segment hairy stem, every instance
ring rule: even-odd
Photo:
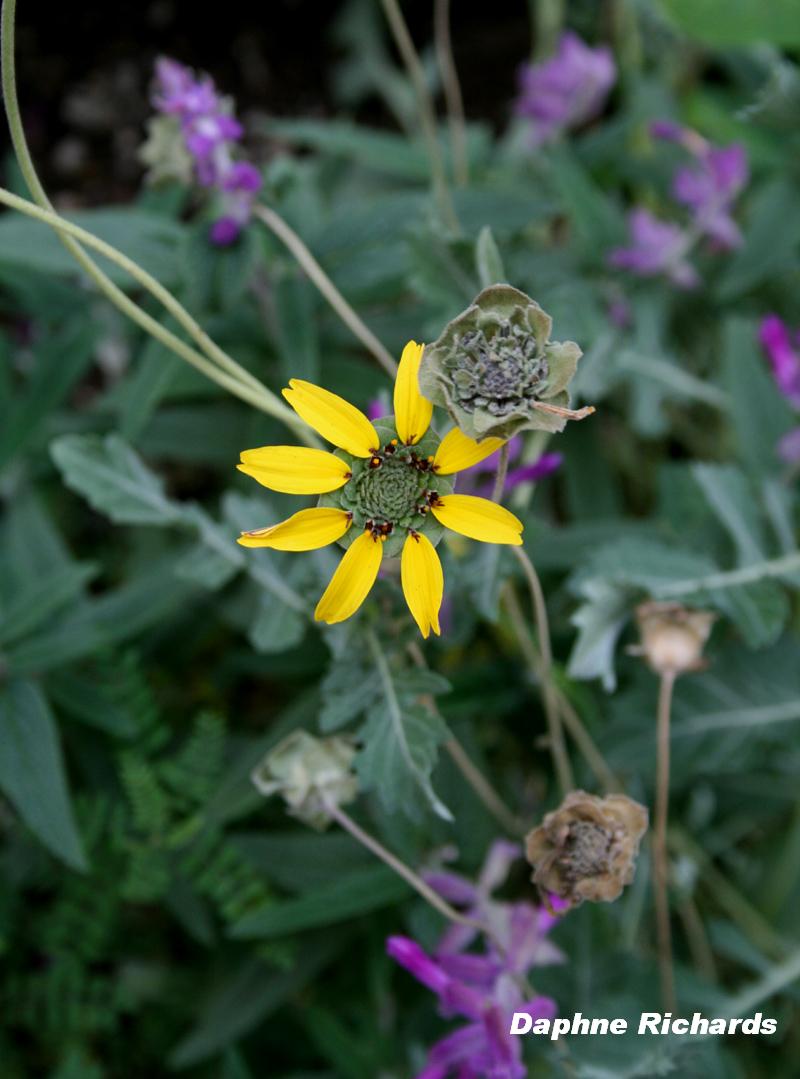
[[[394,378],[397,371],[397,364],[389,352],[362,320],[332,282],[301,238],[277,212],[262,204],[254,206],[254,215],[281,240],[319,291],[325,298],[345,325],[373,356],[390,378]]]
[[[550,667],[536,649],[531,639],[518,600],[513,590],[509,585],[504,594],[505,604],[519,647],[531,670],[541,687],[542,696],[548,727],[548,743],[562,795],[566,795],[574,786],[574,777],[565,744],[556,695],[550,674]]]
[[[512,553],[522,567],[530,593],[541,662],[540,676],[543,698],[548,724],[550,747],[563,795],[574,787],[574,777],[565,744],[559,705],[552,674],[552,652],[548,617],[545,600],[539,577],[524,547],[511,547]]]
[[[459,186],[465,186],[469,180],[468,160],[466,146],[466,129],[462,95],[456,67],[453,55],[450,28],[450,0],[434,0],[434,33],[437,61],[441,74],[447,112],[455,180]]]
[[[487,928],[481,923],[459,912],[434,891],[430,886],[403,861],[381,844],[379,840],[365,831],[339,806],[332,801],[326,801],[326,810],[334,820],[367,849],[386,864],[412,887],[419,895],[448,920],[485,933]]]
[[[416,50],[397,0],[381,0],[395,43],[404,63],[413,86],[417,101],[417,108],[430,163],[435,197],[443,222],[454,231],[458,231],[459,227],[449,192],[445,167],[437,132],[435,111],[423,67]]]
[[[667,838],[670,768],[670,713],[675,676],[674,672],[666,672],[661,677],[659,689],[657,712],[657,763],[654,830],[653,835],[653,863],[659,968],[662,1000],[665,1010],[675,1010],[675,994],[668,889],[668,861]]]
[[[504,443],[499,452],[498,465],[496,473],[491,497],[493,501],[499,503],[502,499],[504,494],[508,471],[510,454],[508,443]]]

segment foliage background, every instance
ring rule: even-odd
[[[34,155],[60,208],[81,207],[75,219],[136,258],[177,294],[222,346],[276,390],[291,376],[314,379],[363,406],[388,384],[275,241],[254,225],[243,244],[222,255],[208,248],[203,212],[185,189],[142,189],[136,160],[152,59],[162,51],[209,71],[238,100],[271,202],[296,227],[345,295],[395,354],[410,336],[429,341],[481,286],[477,238],[488,225],[510,280],[553,314],[557,336],[585,348],[576,393],[599,412],[554,440],[566,463],[522,506],[528,549],[545,581],[560,682],[632,796],[652,802],[655,678],[624,651],[634,602],[676,590],[719,611],[706,672],[679,681],[674,710],[672,817],[676,839],[674,914],[680,995],[685,1008],[713,1016],[760,983],[757,1007],[780,1020],[777,1036],[688,1043],[633,1038],[569,1042],[567,1056],[531,1046],[530,1075],[796,1075],[798,984],[787,976],[772,998],[768,982],[796,963],[800,854],[798,572],[710,590],[696,579],[797,552],[797,479],[785,474],[773,447],[793,421],[757,346],[758,319],[773,310],[798,323],[797,17],[790,5],[654,3],[568,4],[568,22],[591,40],[611,38],[623,73],[603,120],[547,151],[532,153],[509,117],[516,65],[528,55],[530,35],[524,4],[456,8],[453,39],[469,117],[470,185],[453,193],[462,233],[453,240],[435,224],[412,94],[375,4],[351,0],[310,21],[310,3],[275,3],[256,27],[248,5],[227,5],[226,45],[212,16],[174,4],[114,8],[86,5],[77,24],[54,10],[40,21],[22,5],[19,34],[20,91]],[[425,994],[384,957],[384,937],[409,930],[430,941],[437,922],[404,885],[341,833],[310,834],[254,793],[248,772],[268,748],[296,726],[328,730],[379,722],[385,708],[359,627],[372,624],[385,639],[423,765],[455,819],[449,826],[424,809],[389,746],[369,770],[356,816],[413,864],[452,843],[464,869],[475,870],[498,829],[436,746],[447,731],[413,721],[416,695],[434,691],[446,722],[526,823],[558,801],[543,735],[544,715],[498,597],[515,564],[472,548],[452,552],[447,568],[450,630],[425,649],[438,678],[415,675],[402,658],[410,623],[390,585],[350,630],[308,629],[306,609],[331,570],[328,556],[246,558],[231,537],[288,509],[292,500],[258,495],[233,471],[240,449],[284,439],[282,427],[223,394],[132,328],[79,279],[67,254],[45,229],[5,213],[0,220],[0,543],[0,833],[2,837],[0,1058],[4,1078],[166,1075],[366,1078],[410,1075],[442,1025]],[[624,238],[624,213],[633,203],[664,204],[674,157],[645,136],[648,120],[680,117],[715,143],[744,143],[753,175],[737,211],[746,238],[740,251],[699,261],[705,284],[689,294],[608,271],[606,252]],[[646,853],[634,884],[613,908],[576,910],[554,933],[569,962],[536,978],[565,1014],[635,1015],[658,1004]],[[428,4],[404,4],[419,46],[430,42]],[[607,307],[621,297],[633,307],[630,327],[614,327]],[[5,186],[24,193],[15,165],[6,157]],[[528,894],[522,867],[507,892]],[[580,783],[594,790],[594,779],[576,758]]]

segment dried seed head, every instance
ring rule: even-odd
[[[468,308],[447,325],[436,341],[425,348],[419,376],[421,390],[432,402],[446,407],[454,421],[465,434],[478,441],[490,435],[507,438],[524,429],[562,430],[568,418],[580,418],[590,410],[570,413],[567,388],[582,352],[574,342],[550,342],[552,319],[526,294],[508,285],[500,284],[484,289]]]
[[[645,807],[621,794],[615,794],[600,798],[575,789],[566,797],[558,809],[546,815],[542,824],[529,833],[526,839],[526,855],[534,870],[532,880],[545,894],[551,893],[575,907],[583,901],[612,901],[618,898],[624,886],[632,882],[640,841],[648,826],[648,814]]]
[[[316,829],[323,830],[331,821],[325,804],[344,805],[356,798],[358,783],[350,768],[357,749],[349,739],[339,736],[319,739],[302,730],[298,730],[284,738],[263,760],[252,773],[252,782],[265,797],[279,792],[286,801],[290,813]]]
[[[702,668],[705,664],[702,653],[716,616],[711,612],[687,609],[676,603],[664,602],[649,602],[639,606],[635,611],[641,638],[640,645],[631,650],[643,656],[652,670],[661,675],[676,675]]]

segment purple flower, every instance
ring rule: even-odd
[[[414,940],[394,935],[387,940],[387,953],[438,996],[442,1016],[462,1015],[470,1021],[436,1042],[429,1050],[427,1065],[416,1079],[444,1079],[453,1073],[460,1079],[524,1079],[528,1072],[522,1062],[522,1043],[520,1038],[508,1033],[514,1012],[526,1012],[534,1019],[553,1018],[556,1012],[555,1002],[539,995],[527,1000],[511,974],[501,974],[494,982],[491,991],[478,989],[448,973],[439,962],[429,956]]]
[[[659,219],[647,209],[640,207],[631,211],[627,218],[631,242],[629,246],[615,249],[609,256],[610,265],[630,271],[638,276],[649,277],[664,274],[675,284],[682,288],[693,288],[700,278],[685,256],[690,243],[687,232],[676,224]]]
[[[554,472],[560,467],[563,461],[563,455],[556,452],[542,454],[535,462],[508,469],[503,493],[510,491],[521,484],[537,482]],[[458,492],[478,494],[488,497],[493,489],[493,477],[499,466],[500,450],[475,465],[459,473]],[[514,436],[508,443],[510,463],[514,464],[520,457],[523,444],[520,436]]]
[[[709,238],[717,249],[728,250],[741,245],[741,232],[730,215],[733,202],[748,180],[748,168],[744,149],[738,144],[723,148],[710,147],[698,157],[696,163],[678,169],[673,179],[673,194],[676,200],[691,209],[694,226],[703,234]]]
[[[504,882],[510,867],[521,855],[520,846],[501,839],[491,845],[477,882],[443,869],[424,874],[426,882],[438,893],[487,928],[482,952],[465,951],[480,934],[469,926],[451,925],[445,932],[432,957],[410,938],[392,937],[387,941],[387,953],[438,996],[441,1015],[446,1018],[461,1015],[469,1022],[436,1042],[429,1051],[427,1065],[416,1079],[445,1079],[454,1072],[458,1079],[522,1079],[528,1074],[521,1060],[521,1039],[508,1033],[514,1011],[527,1011],[533,1019],[555,1016],[556,1004],[547,997],[529,996],[525,981],[531,967],[564,961],[562,953],[545,938],[558,918],[527,902],[508,903],[495,900],[492,893]]]
[[[227,246],[235,241],[250,218],[255,197],[261,186],[261,176],[251,163],[233,160],[232,150],[243,134],[243,128],[231,113],[229,105],[219,96],[211,78],[206,75],[197,76],[188,68],[169,58],[160,58],[156,63],[156,87],[152,103],[161,112],[178,118],[185,147],[194,160],[196,178],[201,185],[216,190],[220,197],[221,211],[210,232],[211,241],[219,246]]]
[[[800,410],[800,334],[791,335],[786,325],[777,315],[771,314],[762,320],[759,332],[760,342],[770,361],[775,381],[781,393],[796,408]]]
[[[541,63],[524,65],[518,74],[519,92],[515,107],[516,113],[531,120],[531,132],[534,145],[540,145],[553,139],[564,130],[577,126],[595,116],[601,109],[616,78],[616,68],[610,51],[607,47],[590,48],[573,32],[565,32],[560,38],[555,55]]]

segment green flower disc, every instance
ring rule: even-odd
[[[384,545],[384,557],[398,557],[409,531],[423,532],[435,547],[445,531],[428,509],[429,496],[434,492],[442,496],[453,491],[453,476],[437,476],[429,467],[428,458],[434,456],[440,443],[439,437],[431,430],[414,446],[404,446],[398,436],[393,415],[374,421],[373,425],[380,439],[375,466],[372,460],[355,457],[340,449],[334,451],[336,456],[348,463],[353,475],[344,486],[337,490],[320,496],[318,506],[342,508],[353,515],[353,525],[338,542],[345,549],[367,528],[387,535]]]

